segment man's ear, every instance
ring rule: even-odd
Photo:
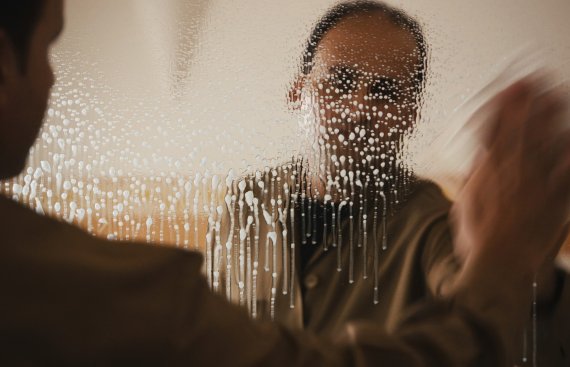
[[[287,101],[289,106],[294,110],[299,110],[302,99],[302,91],[306,78],[304,75],[299,74],[291,85],[288,92]]]

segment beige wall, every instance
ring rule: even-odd
[[[139,164],[138,171],[167,168],[190,171],[196,167],[223,170],[267,163],[255,157],[283,158],[295,150],[296,116],[287,112],[285,98],[289,84],[294,78],[300,53],[311,26],[334,1],[328,0],[292,0],[285,2],[212,0],[208,1],[157,0],[68,0],[67,5],[67,30],[55,52],[71,52],[82,73],[95,76],[102,101],[111,115],[118,111],[118,116],[109,116],[89,122],[94,125],[115,121],[109,131],[121,135],[117,127],[126,124],[130,130],[146,130],[148,135],[155,135],[157,126],[163,125],[162,138],[152,140],[145,146],[134,144],[130,153],[144,157],[156,152],[174,159]],[[452,130],[463,116],[451,115],[454,109],[497,74],[508,62],[528,49],[537,51],[545,62],[558,70],[562,78],[570,77],[570,23],[566,19],[570,11],[570,2],[566,0],[504,0],[500,1],[398,0],[390,2],[408,11],[423,24],[431,49],[430,78],[420,142],[430,142],[436,135]],[[457,161],[430,164],[425,173],[443,176],[457,168]],[[119,162],[120,151],[107,163],[129,169],[129,162]],[[172,167],[176,157],[187,156],[194,151],[195,158],[187,160],[177,167]],[[106,144],[105,149],[118,150],[117,146]],[[55,63],[65,69],[66,59]],[[429,157],[438,157],[440,152],[430,152]],[[208,157],[207,163],[200,167],[203,157]]]

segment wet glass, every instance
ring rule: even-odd
[[[444,144],[465,121],[456,113],[516,60],[529,70],[544,63],[566,81],[570,75],[570,3],[565,0],[478,2],[400,0],[390,4],[401,11],[390,15],[372,11],[361,17],[357,12],[338,21],[310,48],[311,32],[334,2],[292,0],[285,3],[165,0],[67,0],[67,28],[51,55],[57,78],[43,126],[22,176],[0,183],[0,191],[40,213],[64,220],[103,238],[176,246],[205,253],[204,271],[213,290],[246,307],[253,318],[274,318],[281,297],[294,308],[297,289],[295,278],[305,247],[316,246],[339,253],[334,271],[346,272],[349,283],[372,278],[370,302],[379,302],[378,258],[390,245],[390,233],[386,233],[386,218],[403,204],[417,176],[437,181],[451,197],[461,179],[463,156],[446,154]],[[341,258],[341,247],[348,248],[348,259]]]

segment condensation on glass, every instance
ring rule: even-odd
[[[1,183],[2,192],[38,212],[67,221],[105,238],[172,245],[205,253],[204,271],[213,290],[247,308],[253,318],[273,318],[277,297],[287,297],[294,308],[298,247],[320,245],[340,255],[342,246],[349,249],[348,261],[338,260],[335,271],[347,272],[350,284],[364,278],[373,278],[370,302],[378,302],[379,292],[377,258],[391,245],[385,218],[405,202],[408,185],[416,176],[429,176],[451,192],[460,176],[462,155],[450,157],[441,148],[459,125],[457,110],[515,59],[532,50],[565,79],[570,73],[570,49],[567,42],[569,5],[564,0],[479,2],[401,0],[390,4],[409,15],[381,13],[385,20],[351,14],[329,27],[322,23],[323,36],[310,38],[315,25],[335,2],[291,0],[286,3],[206,1],[132,1],[68,0],[66,32],[51,56],[57,76],[44,126],[31,153],[26,171],[18,178]],[[340,217],[348,217],[348,227],[341,225]]]

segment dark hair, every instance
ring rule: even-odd
[[[387,16],[389,20],[401,28],[409,31],[415,38],[422,60],[421,64],[416,71],[415,77],[417,82],[418,90],[422,88],[425,81],[425,77],[427,65],[427,45],[421,27],[418,22],[402,11],[381,2],[366,0],[358,0],[354,1],[349,1],[338,4],[332,8],[317,22],[310,35],[303,54],[301,70],[302,74],[308,75],[314,66],[313,62],[318,46],[326,34],[344,19],[350,16],[362,13],[366,13],[379,12]]]
[[[41,16],[44,6],[45,0],[4,0],[0,2],[0,29],[4,31],[11,41],[17,53],[22,70],[24,72],[29,50],[29,44],[34,30]]]

